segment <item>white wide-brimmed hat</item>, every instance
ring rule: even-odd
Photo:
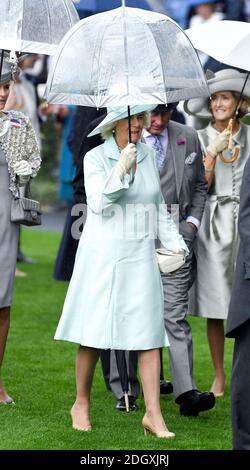
[[[127,105],[122,107],[108,107],[107,110],[107,114],[105,118],[101,122],[88,136],[89,137],[93,136],[102,132],[105,131],[106,127],[110,125],[110,124],[126,118],[128,117],[128,109]],[[149,112],[153,110],[157,105],[155,104],[147,104],[149,105],[143,104],[145,105],[140,105],[130,106],[130,112],[131,116],[137,114],[144,112]]]
[[[208,70],[207,79],[208,87],[211,95],[217,92],[224,91],[231,91],[241,93],[246,77],[247,73],[242,73],[237,70],[233,69],[224,69],[214,73]],[[184,109],[188,114],[203,118],[211,118],[211,113],[209,109],[209,99],[200,97],[202,98],[187,99],[184,103]],[[243,93],[243,97],[246,97],[250,99],[250,80],[248,79],[245,86]]]

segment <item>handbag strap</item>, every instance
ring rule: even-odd
[[[25,185],[22,186],[25,188],[25,196],[30,199],[32,199],[31,191],[30,178]],[[16,185],[17,189],[17,193],[19,198],[21,197],[20,194],[20,188],[19,179],[18,177]]]

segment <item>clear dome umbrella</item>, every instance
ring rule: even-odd
[[[13,64],[17,64],[16,54],[21,52],[51,55],[55,53],[57,47],[63,37],[66,33],[75,23],[79,21],[79,16],[72,0],[1,0],[0,13],[0,49],[2,49],[0,56],[0,79],[5,51],[10,51],[10,60]]]
[[[170,18],[161,14],[140,9],[125,7],[124,0],[122,7],[86,18],[77,23],[64,37],[54,56],[47,83],[46,97],[49,102],[81,105],[97,107],[118,106],[124,106],[173,102],[194,97],[209,95],[206,80],[196,52],[190,41],[182,29]]]
[[[79,21],[79,16],[72,0],[1,0],[0,11],[0,49],[9,50],[15,52],[20,52],[44,54],[50,55],[54,54],[57,46],[66,33],[75,23]]]

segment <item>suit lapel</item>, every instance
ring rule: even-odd
[[[185,161],[186,149],[186,140],[185,136],[180,129],[175,129],[174,123],[169,122],[168,129],[168,133],[169,139],[167,153],[167,158],[171,156],[174,164],[176,181],[176,190],[178,199],[179,201],[179,197],[183,179]],[[178,140],[185,142],[181,144],[177,143]]]

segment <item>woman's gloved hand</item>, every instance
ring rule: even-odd
[[[122,180],[126,174],[133,166],[136,162],[136,154],[137,152],[135,144],[131,143],[130,143],[120,152],[120,157],[116,165],[116,170],[119,177]]]
[[[19,178],[21,183],[23,184],[27,183],[32,173],[32,169],[30,163],[24,160],[23,160],[16,162],[13,166],[13,168],[15,173]]]
[[[226,129],[221,133],[209,144],[207,148],[207,152],[213,157],[215,158],[218,154],[227,148],[228,146],[230,135],[230,131],[227,129]]]

